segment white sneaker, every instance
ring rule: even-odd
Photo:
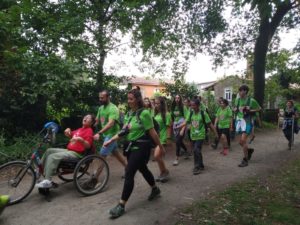
[[[174,159],[173,166],[177,166],[179,163],[177,159],[175,161]]]
[[[41,183],[36,184],[36,187],[41,188],[51,188],[53,186],[52,181],[46,179],[40,182]]]

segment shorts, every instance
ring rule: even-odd
[[[218,127],[217,132],[220,137],[223,133],[226,137],[230,136],[230,129],[228,128],[219,128]]]
[[[242,118],[243,119],[236,119],[235,128],[236,126],[236,133],[246,133],[247,135],[251,134],[253,126],[254,125],[250,122],[252,121],[246,121],[246,120]]]
[[[100,150],[100,155],[103,156],[107,156],[112,153],[117,151],[118,146],[116,141],[115,141],[113,142],[109,145],[110,146],[104,147],[102,146]],[[104,138],[104,142],[109,140],[112,138],[108,136]]]

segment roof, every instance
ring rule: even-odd
[[[136,85],[151,85],[156,86],[161,85],[162,81],[168,83],[174,83],[174,81],[167,79],[159,79],[149,78],[139,77],[135,77],[130,79],[129,79],[128,83]]]
[[[198,83],[197,85],[202,87],[201,88],[202,90],[206,90],[206,89],[214,86],[217,82],[218,81],[211,81],[209,82]]]

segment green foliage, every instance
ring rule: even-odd
[[[183,80],[181,80],[177,79],[174,84],[164,83],[165,87],[164,93],[168,96],[172,96],[173,97],[177,94],[181,95],[184,98],[192,98],[199,95],[199,91],[196,86],[195,84],[191,84],[187,83]]]
[[[225,225],[240,224],[244,225],[249,224],[300,224],[300,211],[298,205],[300,194],[300,181],[298,177],[300,170],[300,163],[299,159],[286,166],[278,172],[267,178],[260,178],[248,179],[247,181],[236,184],[228,188],[223,192],[214,194],[208,199],[204,201],[196,202],[191,206],[185,210],[185,213],[190,215],[191,219],[182,218],[176,224],[196,224],[200,225],[209,224],[221,224]]]

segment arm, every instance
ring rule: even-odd
[[[94,140],[98,140],[100,139],[100,135],[107,131],[108,130],[112,127],[114,126],[115,122],[115,120],[113,119],[109,119],[108,123],[98,132],[94,135]]]
[[[69,141],[74,142],[80,142],[84,145],[85,149],[89,149],[91,146],[91,144],[87,141],[81,137],[74,137]]]
[[[155,143],[157,145],[158,145],[161,150],[164,151],[164,147],[163,147],[157,134],[154,128],[149,129],[149,134]]]
[[[210,123],[208,124],[211,129],[211,131],[212,129],[216,137],[218,137],[218,134],[215,127],[214,127],[212,123]]]

